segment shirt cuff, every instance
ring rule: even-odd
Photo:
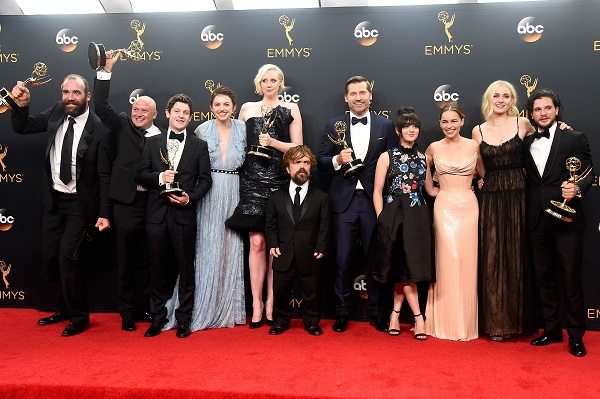
[[[336,155],[332,157],[332,163],[334,170],[338,171],[341,167],[342,166],[337,163],[337,155]]]
[[[164,172],[160,172],[159,177],[159,186],[160,186],[164,185],[163,176]]]
[[[110,80],[111,78],[112,72],[109,72],[101,70],[102,71],[97,71],[97,79],[100,80]]]

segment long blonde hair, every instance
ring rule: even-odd
[[[512,103],[510,108],[508,111],[508,116],[519,116],[519,111],[516,105],[518,102],[518,97],[516,91],[514,87],[510,82],[503,80],[498,80],[491,83],[485,91],[482,96],[481,112],[483,117],[486,121],[490,119],[493,113],[492,109],[491,100],[494,93],[499,86],[503,86],[507,87],[511,94],[512,99]]]

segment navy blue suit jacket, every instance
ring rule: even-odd
[[[344,147],[334,144],[329,140],[328,135],[337,139],[337,134],[334,130],[334,126],[337,121],[344,121],[348,126],[345,139],[350,148],[353,148],[350,130],[350,113],[340,115],[329,120],[324,133],[318,155],[318,166],[321,171],[333,174],[329,195],[332,212],[340,213],[347,209],[359,179],[368,196],[372,198],[375,170],[378,158],[382,153],[398,144],[398,137],[395,131],[392,121],[370,112],[370,135],[368,151],[363,162],[365,166],[355,175],[351,177],[344,177],[339,170],[335,172],[332,162],[332,158],[338,155]]]

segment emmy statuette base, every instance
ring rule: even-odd
[[[360,159],[354,159],[342,167],[342,172],[344,177],[351,177],[355,175],[357,173],[365,166]]]
[[[258,145],[250,145],[247,154],[250,155],[261,157],[267,159],[272,159],[272,150],[267,147],[262,146]]]
[[[550,206],[544,210],[552,216],[564,222],[570,223],[573,222],[576,212],[573,208],[567,205],[563,202],[556,201],[551,199]]]

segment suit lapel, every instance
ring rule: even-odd
[[[312,191],[310,183],[309,184],[309,185],[307,193],[302,204],[301,214],[299,218],[298,223],[302,220],[302,219],[310,205],[312,197]]]
[[[79,180],[81,169],[82,162],[85,155],[89,147],[90,142],[92,138],[93,123],[94,115],[90,112],[80,138],[77,149],[76,162],[76,166],[77,182]]]
[[[541,180],[541,176],[538,169],[534,159],[530,151],[530,147],[534,140],[533,135],[529,135],[531,136],[526,136],[525,140],[525,144],[526,158],[529,165],[532,165],[529,169],[534,175],[538,180]]]
[[[66,115],[63,111],[59,116],[50,120],[49,121],[47,130],[49,134],[46,150],[46,157],[49,157],[50,151],[54,143],[59,128],[61,128],[63,123]]]
[[[282,190],[283,196],[284,194],[284,199],[285,207],[289,217],[293,224],[295,224],[295,220],[294,218],[292,206],[293,206],[291,196],[290,198],[289,191],[289,185],[287,185],[285,190]]]
[[[177,167],[177,171],[184,170],[189,162],[193,159],[192,155],[194,151],[193,145],[195,145],[190,141],[189,137],[190,139],[189,133],[186,132],[186,135],[185,142],[182,154]]]
[[[563,136],[560,130],[557,125],[554,135],[547,161],[544,170],[542,177],[542,180],[549,175],[548,174],[553,167],[555,162],[559,146]]]
[[[370,135],[368,144],[368,148],[364,161],[365,163],[369,162],[370,158],[372,157],[377,146],[379,128],[379,124],[375,117],[374,113],[370,113],[370,121],[371,119],[370,127]]]

